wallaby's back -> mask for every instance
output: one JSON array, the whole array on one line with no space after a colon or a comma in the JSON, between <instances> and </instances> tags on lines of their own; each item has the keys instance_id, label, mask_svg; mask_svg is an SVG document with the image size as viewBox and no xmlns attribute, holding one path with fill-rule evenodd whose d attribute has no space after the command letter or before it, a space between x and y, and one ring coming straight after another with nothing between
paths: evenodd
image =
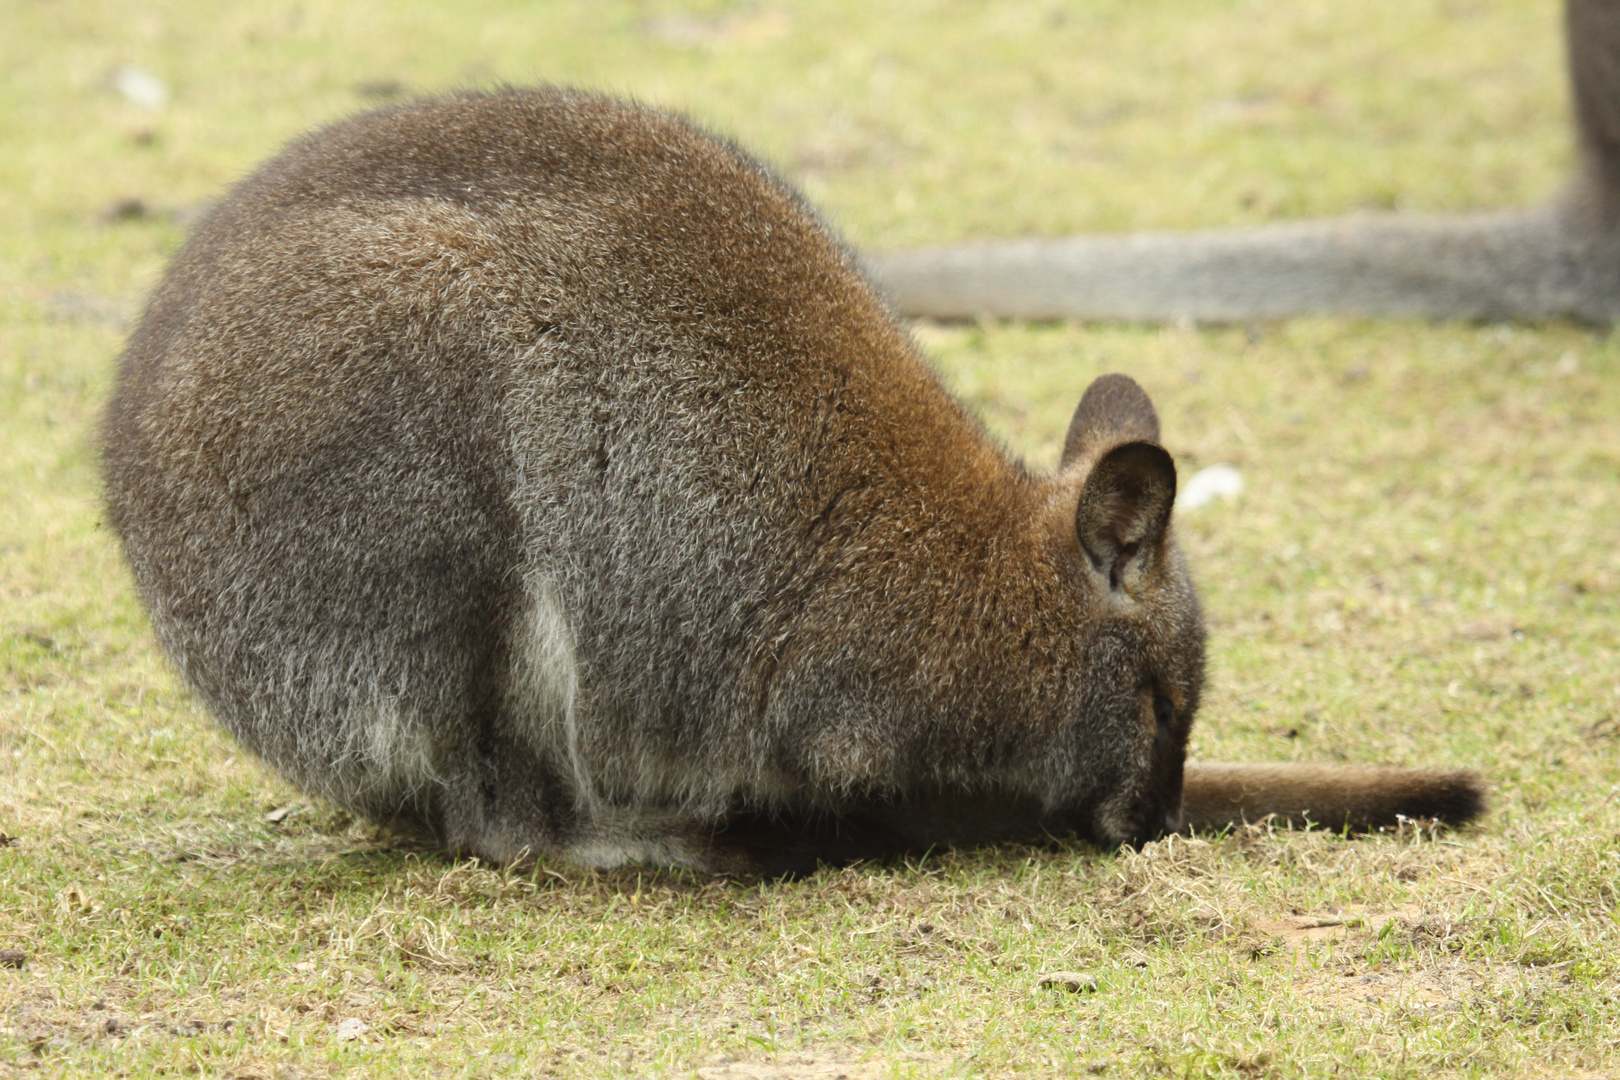
<instances>
[{"instance_id":1,"label":"wallaby's back","mask_svg":"<svg viewBox=\"0 0 1620 1080\"><path fill-rule=\"evenodd\" d=\"M849 793L979 781L998 770L1064 775L1084 748L1042 754L1085 665L1084 608L1057 572L1043 516L1052 488L1032 481L961 413L853 268L849 256L792 192L735 149L667 116L579 94L515 91L430 102L357 119L305 138L244 183L204 221L157 293L126 354L105 429L108 505L163 644L226 726L302 784L380 818L427 825L447 843L500 857L545 847L588 816L629 855L682 860L681 840L636 840L649 813L717 815L735 806L840 810ZM1165 600L1196 631L1190 588L1172 574ZM1198 652L1168 661L1195 676L1202 662ZM1026 729L986 718L1024 715ZM1010 635L1031 647L1007 656Z\"/></svg>"}]
</instances>

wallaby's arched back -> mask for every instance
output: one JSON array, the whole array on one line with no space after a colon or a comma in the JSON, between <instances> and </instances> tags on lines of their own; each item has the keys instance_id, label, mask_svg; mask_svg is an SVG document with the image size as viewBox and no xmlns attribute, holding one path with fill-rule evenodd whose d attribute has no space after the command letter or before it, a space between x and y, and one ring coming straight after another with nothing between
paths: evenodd
<instances>
[{"instance_id":1,"label":"wallaby's arched back","mask_svg":"<svg viewBox=\"0 0 1620 1080\"><path fill-rule=\"evenodd\" d=\"M1506 319L1567 317L1606 323L1620 317L1620 12L1610 0L1568 0L1565 24L1580 166L1563 195L1550 205L1519 211L1447 215L1385 214L1237 229L974 243L870 254L866 265L903 314L923 316L1232 321L1308 314L1383 315Z\"/></svg>"},{"instance_id":2,"label":"wallaby's arched back","mask_svg":"<svg viewBox=\"0 0 1620 1080\"><path fill-rule=\"evenodd\" d=\"M430 831L444 846L500 859L552 853L603 865L634 858L725 871L780 871L937 845L1073 832L1112 846L1182 827L1183 751L1203 680L1203 632L1195 595L1170 532L1176 475L1146 394L1122 375L1102 378L1081 399L1058 472L1036 476L1000 450L948 395L834 238L794 193L734 147L666 115L578 93L516 90L427 101L343 122L299 141L244 182L204 220L157 291L125 354L104 429L107 505L164 648L222 723L300 785L379 820ZM1242 775L1213 782L1227 820L1268 809L1368 816L1363 802L1245 799ZM1419 798L1402 813L1457 811Z\"/></svg>"}]
</instances>

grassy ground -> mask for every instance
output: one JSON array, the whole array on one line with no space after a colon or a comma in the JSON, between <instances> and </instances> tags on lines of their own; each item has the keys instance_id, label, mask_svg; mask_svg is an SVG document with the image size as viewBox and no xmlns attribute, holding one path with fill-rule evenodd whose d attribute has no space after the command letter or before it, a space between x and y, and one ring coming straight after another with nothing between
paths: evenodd
<instances>
[{"instance_id":1,"label":"grassy ground","mask_svg":"<svg viewBox=\"0 0 1620 1080\"><path fill-rule=\"evenodd\" d=\"M158 656L97 508L92 430L123 335L197 207L294 132L404 91L542 79L581 83L688 110L757 147L803 184L855 241L870 245L1037 232L1239 223L1374 207L1438 209L1513 205L1549 194L1570 160L1552 0L1176 0L1003 3L379 3L9 0L0 16L0 882L0 946L26 958L0 970L0 1075L473 1076L653 1074L708 1077L966 1075L1387 1076L1608 1075L1620 1069L1620 665L1620 340L1593 328L1307 321L1229 329L987 325L917 328L955 386L1008 442L1050 463L1074 400L1094 373L1123 369L1154 393L1183 471L1224 460L1244 471L1246 492L1181 520L1212 622L1211 692L1193 743L1198 757L1465 764L1482 768L1496 790L1490 818L1460 835L1410 830L1359 841L1257 830L1112 855L1077 847L981 851L762 886L554 865L523 875L401 848L292 791L215 732ZM146 109L113 88L126 65L160 78L168 100ZM1085 971L1079 993L1039 985L1050 970Z\"/></svg>"}]
</instances>

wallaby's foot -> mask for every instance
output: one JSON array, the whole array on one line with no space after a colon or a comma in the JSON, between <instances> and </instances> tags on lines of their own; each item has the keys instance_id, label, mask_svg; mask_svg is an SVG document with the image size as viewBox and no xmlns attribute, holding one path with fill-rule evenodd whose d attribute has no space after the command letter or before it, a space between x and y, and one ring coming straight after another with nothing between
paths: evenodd
<instances>
[{"instance_id":1,"label":"wallaby's foot","mask_svg":"<svg viewBox=\"0 0 1620 1080\"><path fill-rule=\"evenodd\" d=\"M1187 764L1184 776L1184 826L1194 831L1215 830L1268 817L1301 826L1312 824L1329 829L1362 832L1396 825L1403 819L1436 819L1457 826L1480 815L1486 807L1485 787L1479 775L1469 770L1316 764L1241 764L1196 762Z\"/></svg>"}]
</instances>

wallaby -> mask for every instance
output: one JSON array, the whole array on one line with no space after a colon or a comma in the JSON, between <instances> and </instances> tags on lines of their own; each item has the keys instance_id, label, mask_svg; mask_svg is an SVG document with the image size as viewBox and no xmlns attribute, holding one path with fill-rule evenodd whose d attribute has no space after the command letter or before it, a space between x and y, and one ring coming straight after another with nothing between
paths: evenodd
<instances>
[{"instance_id":1,"label":"wallaby","mask_svg":"<svg viewBox=\"0 0 1620 1080\"><path fill-rule=\"evenodd\" d=\"M509 90L426 101L358 117L302 139L249 177L201 222L155 293L123 356L103 435L107 507L162 645L206 705L239 739L303 787L381 822L424 830L446 848L499 860L558 855L602 866L632 860L768 875L931 847L1071 833L1111 846L1277 812L1335 827L1393 823L1398 814L1465 820L1481 808L1480 784L1471 772L1192 767L1183 783L1183 754L1204 676L1204 634L1197 600L1169 527L1177 478L1147 394L1123 375L1099 378L1080 400L1056 474L1034 475L1002 450L948 394L844 249L796 193L739 150L679 119L582 93Z\"/></svg>"},{"instance_id":2,"label":"wallaby","mask_svg":"<svg viewBox=\"0 0 1620 1080\"><path fill-rule=\"evenodd\" d=\"M1450 215L1369 215L1241 229L973 243L868 255L865 266L902 314L920 316L1232 321L1311 314L1495 319L1568 317L1607 324L1620 316L1620 8L1610 0L1567 0L1565 25L1580 167L1562 196L1549 205L1520 211Z\"/></svg>"}]
</instances>

